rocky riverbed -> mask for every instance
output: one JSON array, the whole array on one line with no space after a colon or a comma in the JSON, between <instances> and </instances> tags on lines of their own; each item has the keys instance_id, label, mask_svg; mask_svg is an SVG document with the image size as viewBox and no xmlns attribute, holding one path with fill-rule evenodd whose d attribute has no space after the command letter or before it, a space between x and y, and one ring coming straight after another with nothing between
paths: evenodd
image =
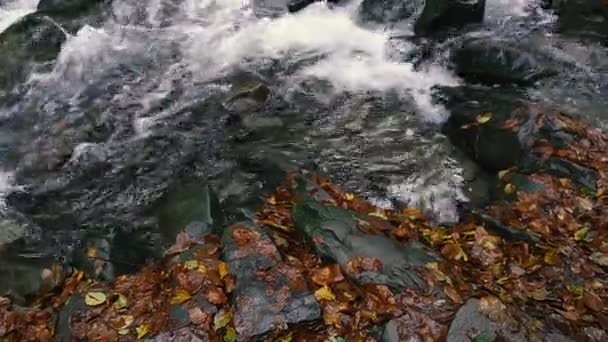
<instances>
[{"instance_id":1,"label":"rocky riverbed","mask_svg":"<svg viewBox=\"0 0 608 342\"><path fill-rule=\"evenodd\" d=\"M604 220L606 144L605 128L608 93L608 6L601 0L520 1L370 0L335 1L89 0L0 0L0 336L9 340L295 340L602 341L606 339L606 254Z\"/></svg>"}]
</instances>

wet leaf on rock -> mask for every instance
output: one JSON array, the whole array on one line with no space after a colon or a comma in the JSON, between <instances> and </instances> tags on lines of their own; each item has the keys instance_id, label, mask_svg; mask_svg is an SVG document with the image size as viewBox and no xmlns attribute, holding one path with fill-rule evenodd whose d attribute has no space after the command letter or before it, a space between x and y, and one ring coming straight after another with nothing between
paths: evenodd
<instances>
[{"instance_id":1,"label":"wet leaf on rock","mask_svg":"<svg viewBox=\"0 0 608 342\"><path fill-rule=\"evenodd\" d=\"M492 119L493 114L491 112L487 112L483 114L478 116L477 115L476 122L480 124L484 124L488 122Z\"/></svg>"},{"instance_id":2,"label":"wet leaf on rock","mask_svg":"<svg viewBox=\"0 0 608 342\"><path fill-rule=\"evenodd\" d=\"M85 295L85 301L86 305L91 306L97 306L102 304L106 302L107 298L105 294L101 292L90 292Z\"/></svg>"},{"instance_id":3,"label":"wet leaf on rock","mask_svg":"<svg viewBox=\"0 0 608 342\"><path fill-rule=\"evenodd\" d=\"M509 183L505 185L504 190L505 194L513 194L516 190L516 186L514 185L515 184Z\"/></svg>"},{"instance_id":4,"label":"wet leaf on rock","mask_svg":"<svg viewBox=\"0 0 608 342\"><path fill-rule=\"evenodd\" d=\"M545 252L544 258L544 262L549 265L556 266L560 265L561 261L560 257L557 251L553 250L552 250Z\"/></svg>"},{"instance_id":5,"label":"wet leaf on rock","mask_svg":"<svg viewBox=\"0 0 608 342\"><path fill-rule=\"evenodd\" d=\"M188 312L191 322L195 325L205 327L209 325L210 323L210 315L207 313L203 311L199 307L195 307L193 308L188 310Z\"/></svg>"},{"instance_id":6,"label":"wet leaf on rock","mask_svg":"<svg viewBox=\"0 0 608 342\"><path fill-rule=\"evenodd\" d=\"M131 315L122 315L118 317L118 320L116 326L116 330L120 331L123 330L127 330L128 332L128 329L134 321L134 317Z\"/></svg>"},{"instance_id":7,"label":"wet leaf on rock","mask_svg":"<svg viewBox=\"0 0 608 342\"><path fill-rule=\"evenodd\" d=\"M327 286L323 286L317 290L314 294L315 298L319 301L331 301L335 300L335 296L331 289Z\"/></svg>"},{"instance_id":8,"label":"wet leaf on rock","mask_svg":"<svg viewBox=\"0 0 608 342\"><path fill-rule=\"evenodd\" d=\"M448 298L457 304L462 304L463 302L463 300L461 296L457 290L453 287L452 286L448 286L444 288L444 292Z\"/></svg>"}]
</instances>

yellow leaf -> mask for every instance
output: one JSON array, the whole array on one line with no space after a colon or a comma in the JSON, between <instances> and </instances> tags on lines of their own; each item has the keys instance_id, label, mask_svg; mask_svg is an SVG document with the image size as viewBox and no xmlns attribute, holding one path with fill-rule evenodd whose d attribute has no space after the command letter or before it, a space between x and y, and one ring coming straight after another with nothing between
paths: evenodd
<instances>
[{"instance_id":1,"label":"yellow leaf","mask_svg":"<svg viewBox=\"0 0 608 342\"><path fill-rule=\"evenodd\" d=\"M191 296L189 292L185 290L181 289L179 289L172 298L171 300L171 304L181 304L191 299Z\"/></svg>"},{"instance_id":2,"label":"yellow leaf","mask_svg":"<svg viewBox=\"0 0 608 342\"><path fill-rule=\"evenodd\" d=\"M564 187L566 187L571 183L570 179L566 178L559 178L559 180L560 184Z\"/></svg>"},{"instance_id":3,"label":"yellow leaf","mask_svg":"<svg viewBox=\"0 0 608 342\"><path fill-rule=\"evenodd\" d=\"M507 176L510 171L510 169L505 169L507 170L502 170L498 172L498 177L501 181L505 176Z\"/></svg>"},{"instance_id":4,"label":"yellow leaf","mask_svg":"<svg viewBox=\"0 0 608 342\"><path fill-rule=\"evenodd\" d=\"M424 213L418 209L416 208L407 208L403 210L403 214L410 219L416 220L414 219L420 219L424 218Z\"/></svg>"},{"instance_id":5,"label":"yellow leaf","mask_svg":"<svg viewBox=\"0 0 608 342\"><path fill-rule=\"evenodd\" d=\"M335 300L335 296L331 289L327 286L324 286L320 288L314 293L315 298L319 301L323 300L327 301L331 301Z\"/></svg>"},{"instance_id":6,"label":"yellow leaf","mask_svg":"<svg viewBox=\"0 0 608 342\"><path fill-rule=\"evenodd\" d=\"M97 258L97 253L98 253L96 248L94 247L89 247L87 250L87 254L88 258L94 259Z\"/></svg>"},{"instance_id":7,"label":"yellow leaf","mask_svg":"<svg viewBox=\"0 0 608 342\"><path fill-rule=\"evenodd\" d=\"M347 193L346 192L345 197L347 201L352 201L355 197L352 193Z\"/></svg>"},{"instance_id":8,"label":"yellow leaf","mask_svg":"<svg viewBox=\"0 0 608 342\"><path fill-rule=\"evenodd\" d=\"M237 339L237 334L234 328L230 327L226 330L226 333L223 338L223 341L226 342L235 342Z\"/></svg>"},{"instance_id":9,"label":"yellow leaf","mask_svg":"<svg viewBox=\"0 0 608 342\"><path fill-rule=\"evenodd\" d=\"M454 243L454 244L458 252L458 256L457 256L456 260L458 260L461 258L466 262L468 261L468 257L467 255L460 245L456 238L453 239Z\"/></svg>"},{"instance_id":10,"label":"yellow leaf","mask_svg":"<svg viewBox=\"0 0 608 342\"><path fill-rule=\"evenodd\" d=\"M268 198L267 203L271 205L275 205L277 204L276 200L274 196L272 196Z\"/></svg>"},{"instance_id":11,"label":"yellow leaf","mask_svg":"<svg viewBox=\"0 0 608 342\"><path fill-rule=\"evenodd\" d=\"M559 254L555 251L548 251L544 256L544 262L549 265L556 266L560 264L561 262L561 260Z\"/></svg>"},{"instance_id":12,"label":"yellow leaf","mask_svg":"<svg viewBox=\"0 0 608 342\"><path fill-rule=\"evenodd\" d=\"M191 270L196 269L198 266L198 261L196 260L187 260L184 264L185 268Z\"/></svg>"},{"instance_id":13,"label":"yellow leaf","mask_svg":"<svg viewBox=\"0 0 608 342\"><path fill-rule=\"evenodd\" d=\"M224 279L229 273L229 265L224 262L220 262L219 265L218 269L220 277L220 279Z\"/></svg>"},{"instance_id":14,"label":"yellow leaf","mask_svg":"<svg viewBox=\"0 0 608 342\"><path fill-rule=\"evenodd\" d=\"M575 241L580 241L585 240L590 230L590 227L585 227L575 232L574 237Z\"/></svg>"},{"instance_id":15,"label":"yellow leaf","mask_svg":"<svg viewBox=\"0 0 608 342\"><path fill-rule=\"evenodd\" d=\"M199 264L197 268L197 271L201 273L205 273L207 272L207 268L203 264Z\"/></svg>"},{"instance_id":16,"label":"yellow leaf","mask_svg":"<svg viewBox=\"0 0 608 342\"><path fill-rule=\"evenodd\" d=\"M278 338L276 341L277 342L291 342L293 338L292 333L288 333L288 334Z\"/></svg>"},{"instance_id":17,"label":"yellow leaf","mask_svg":"<svg viewBox=\"0 0 608 342\"><path fill-rule=\"evenodd\" d=\"M82 280L84 276L84 272L82 271L78 271L76 274L76 279L77 281L81 281Z\"/></svg>"},{"instance_id":18,"label":"yellow leaf","mask_svg":"<svg viewBox=\"0 0 608 342\"><path fill-rule=\"evenodd\" d=\"M388 220L387 217L382 211L378 210L378 211L370 213L367 215L370 216L377 217L386 220Z\"/></svg>"},{"instance_id":19,"label":"yellow leaf","mask_svg":"<svg viewBox=\"0 0 608 342\"><path fill-rule=\"evenodd\" d=\"M121 335L127 335L129 333L129 329L122 329L118 331L118 334Z\"/></svg>"},{"instance_id":20,"label":"yellow leaf","mask_svg":"<svg viewBox=\"0 0 608 342\"><path fill-rule=\"evenodd\" d=\"M107 298L105 294L101 292L90 292L85 295L85 301L86 305L91 306L97 306L102 304L105 303Z\"/></svg>"},{"instance_id":21,"label":"yellow leaf","mask_svg":"<svg viewBox=\"0 0 608 342\"><path fill-rule=\"evenodd\" d=\"M484 124L491 120L493 114L489 112L484 113L484 114L477 116L476 121L480 124Z\"/></svg>"},{"instance_id":22,"label":"yellow leaf","mask_svg":"<svg viewBox=\"0 0 608 342\"><path fill-rule=\"evenodd\" d=\"M118 298L114 304L114 307L118 310L122 309L127 307L128 303L127 299L124 295L120 294L119 293Z\"/></svg>"},{"instance_id":23,"label":"yellow leaf","mask_svg":"<svg viewBox=\"0 0 608 342\"><path fill-rule=\"evenodd\" d=\"M516 186L514 184L510 183L507 183L504 188L504 192L507 194L511 194L515 192L516 190Z\"/></svg>"},{"instance_id":24,"label":"yellow leaf","mask_svg":"<svg viewBox=\"0 0 608 342\"><path fill-rule=\"evenodd\" d=\"M137 339L141 339L147 335L150 331L150 327L148 325L144 324L139 326L136 329L137 335Z\"/></svg>"},{"instance_id":25,"label":"yellow leaf","mask_svg":"<svg viewBox=\"0 0 608 342\"><path fill-rule=\"evenodd\" d=\"M123 325L118 328L117 330L128 330L129 326L133 323L134 319L135 318L131 315L123 315L118 318L122 321Z\"/></svg>"},{"instance_id":26,"label":"yellow leaf","mask_svg":"<svg viewBox=\"0 0 608 342\"><path fill-rule=\"evenodd\" d=\"M214 317L214 328L216 331L226 326L231 321L233 316L233 312L229 309L221 309Z\"/></svg>"},{"instance_id":27,"label":"yellow leaf","mask_svg":"<svg viewBox=\"0 0 608 342\"><path fill-rule=\"evenodd\" d=\"M446 282L447 284L452 285L452 281L450 277L446 275L440 270L439 269L439 264L436 262L429 262L424 266L428 269L432 271L435 275L438 281L442 282Z\"/></svg>"},{"instance_id":28,"label":"yellow leaf","mask_svg":"<svg viewBox=\"0 0 608 342\"><path fill-rule=\"evenodd\" d=\"M568 285L567 288L568 291L574 295L575 299L580 299L583 297L584 291L583 287L575 285Z\"/></svg>"}]
</instances>

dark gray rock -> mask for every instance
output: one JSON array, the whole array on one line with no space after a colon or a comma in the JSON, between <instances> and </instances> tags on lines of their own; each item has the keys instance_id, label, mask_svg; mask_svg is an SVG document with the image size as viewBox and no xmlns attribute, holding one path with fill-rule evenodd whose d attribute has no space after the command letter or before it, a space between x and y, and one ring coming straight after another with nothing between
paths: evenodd
<instances>
[{"instance_id":1,"label":"dark gray rock","mask_svg":"<svg viewBox=\"0 0 608 342\"><path fill-rule=\"evenodd\" d=\"M460 308L450 326L448 333L447 341L454 342L470 342L472 338L468 337L470 333L478 333L480 338L484 338L488 341L494 341L499 335L507 341L524 341L528 339L523 331L512 331L503 327L504 322L494 322L481 311L480 304L480 300L473 298L468 301Z\"/></svg>"},{"instance_id":2,"label":"dark gray rock","mask_svg":"<svg viewBox=\"0 0 608 342\"><path fill-rule=\"evenodd\" d=\"M322 317L320 307L309 288L305 279L299 271L283 262L282 257L270 238L262 229L250 223L241 223L226 228L222 236L223 250L223 258L229 265L231 272L236 278L236 286L234 291L231 295L235 310L234 324L236 330L241 337L246 338L263 335L274 330L278 327L287 324L295 324L318 320Z\"/></svg>"},{"instance_id":3,"label":"dark gray rock","mask_svg":"<svg viewBox=\"0 0 608 342\"><path fill-rule=\"evenodd\" d=\"M608 4L602 0L551 0L547 6L554 10L559 17L558 24L560 32L588 38L598 39L608 43Z\"/></svg>"},{"instance_id":4,"label":"dark gray rock","mask_svg":"<svg viewBox=\"0 0 608 342\"><path fill-rule=\"evenodd\" d=\"M178 185L166 193L154 210L157 214L159 224L161 231L165 234L168 241L173 241L179 232L185 229L191 236L196 237L204 236L215 230L219 230L222 226L224 222L224 215L216 194L210 187L206 185L185 183Z\"/></svg>"},{"instance_id":5,"label":"dark gray rock","mask_svg":"<svg viewBox=\"0 0 608 342\"><path fill-rule=\"evenodd\" d=\"M485 9L485 0L426 0L424 8L420 16L418 17L414 26L415 33L418 35L431 35L440 31L448 29L456 29L461 28L469 24L482 23Z\"/></svg>"},{"instance_id":6,"label":"dark gray rock","mask_svg":"<svg viewBox=\"0 0 608 342\"><path fill-rule=\"evenodd\" d=\"M344 268L357 257L376 259L382 264L375 270L365 270L357 274L351 274L354 280L361 284L383 284L398 292L408 289L425 290L426 284L417 273L417 269L430 261L437 260L435 256L416 243L411 243L405 246L383 235L370 235L362 233L358 227L354 214L339 208L326 206L311 198L307 198L293 208L293 218L296 228L302 231L314 245L317 251L322 257L338 263ZM357 219L365 219L363 216Z\"/></svg>"},{"instance_id":7,"label":"dark gray rock","mask_svg":"<svg viewBox=\"0 0 608 342\"><path fill-rule=\"evenodd\" d=\"M555 74L553 70L546 65L548 57L529 52L530 48L517 45L512 42L495 39L472 39L466 41L452 53L451 59L457 74L471 82L480 82L488 84L507 84L512 83L520 85L530 85L542 78Z\"/></svg>"},{"instance_id":8,"label":"dark gray rock","mask_svg":"<svg viewBox=\"0 0 608 342\"><path fill-rule=\"evenodd\" d=\"M24 17L12 25L0 34L0 98L2 98L4 92L10 92L14 87L25 79L35 64L43 64L53 61L57 56L66 37L62 29L50 20L37 14L31 14Z\"/></svg>"},{"instance_id":9,"label":"dark gray rock","mask_svg":"<svg viewBox=\"0 0 608 342\"><path fill-rule=\"evenodd\" d=\"M424 1L416 0L364 0L361 4L359 16L362 20L371 22L387 24L388 23L395 23L414 16L422 7Z\"/></svg>"}]
</instances>

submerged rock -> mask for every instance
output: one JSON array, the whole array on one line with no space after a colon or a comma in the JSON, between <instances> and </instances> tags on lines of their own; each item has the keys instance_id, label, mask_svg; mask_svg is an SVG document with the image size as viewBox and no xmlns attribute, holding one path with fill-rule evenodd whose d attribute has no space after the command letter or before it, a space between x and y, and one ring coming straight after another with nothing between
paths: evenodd
<instances>
[{"instance_id":1,"label":"submerged rock","mask_svg":"<svg viewBox=\"0 0 608 342\"><path fill-rule=\"evenodd\" d=\"M295 226L305 234L314 245L321 257L337 262L346 270L353 270L349 275L360 284L383 284L398 292L408 289L424 290L427 286L417 272L417 268L423 266L428 262L436 260L434 255L415 242L411 242L405 246L383 235L363 234L358 227L358 221L366 219L357 217L351 212L335 207L325 206L313 199L307 199L293 207L293 218Z\"/></svg>"},{"instance_id":2,"label":"submerged rock","mask_svg":"<svg viewBox=\"0 0 608 342\"><path fill-rule=\"evenodd\" d=\"M471 82L480 82L492 85L493 84L513 83L521 85L529 85L544 77L554 74L555 71L546 66L545 62L540 62L539 58L547 59L546 56L538 56L526 50L530 49L509 42L493 39L473 39L466 41L452 53L451 59L457 74Z\"/></svg>"},{"instance_id":3,"label":"submerged rock","mask_svg":"<svg viewBox=\"0 0 608 342\"><path fill-rule=\"evenodd\" d=\"M482 23L485 9L485 0L426 0L424 8L420 16L418 17L414 26L415 33L418 35L431 35L439 31L452 28L459 29L469 24L478 23Z\"/></svg>"},{"instance_id":4,"label":"submerged rock","mask_svg":"<svg viewBox=\"0 0 608 342\"><path fill-rule=\"evenodd\" d=\"M551 8L555 11L559 18L558 24L559 29L562 33L578 35L583 37L598 38L608 44L608 2L601 0L552 0L548 2L547 7Z\"/></svg>"},{"instance_id":5,"label":"submerged rock","mask_svg":"<svg viewBox=\"0 0 608 342\"><path fill-rule=\"evenodd\" d=\"M300 271L286 264L270 237L260 228L250 223L243 223L234 225L225 229L222 238L223 246L223 259L228 263L231 273L236 276L236 286L232 296L235 309L234 323L236 331L243 338L259 336L288 325L302 323L321 319L321 311L319 306Z\"/></svg>"}]
</instances>

